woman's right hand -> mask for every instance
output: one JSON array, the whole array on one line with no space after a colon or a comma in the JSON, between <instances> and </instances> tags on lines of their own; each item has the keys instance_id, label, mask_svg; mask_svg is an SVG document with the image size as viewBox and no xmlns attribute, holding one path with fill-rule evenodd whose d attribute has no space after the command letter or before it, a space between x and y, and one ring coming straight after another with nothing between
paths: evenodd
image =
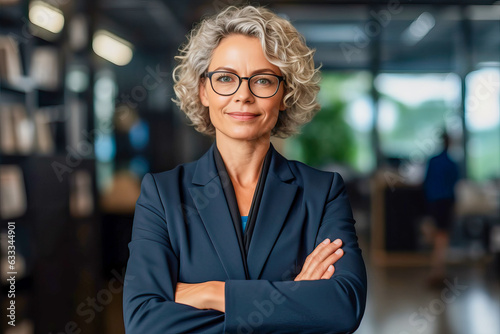
<instances>
[{"instance_id":1,"label":"woman's right hand","mask_svg":"<svg viewBox=\"0 0 500 334\"><path fill-rule=\"evenodd\" d=\"M327 279L331 278L335 270L333 264L337 262L343 255L343 251L340 247L342 246L342 242L339 238L332 242L327 238L315 248L313 252L307 256L303 267L301 271L293 281L310 280Z\"/></svg>"}]
</instances>

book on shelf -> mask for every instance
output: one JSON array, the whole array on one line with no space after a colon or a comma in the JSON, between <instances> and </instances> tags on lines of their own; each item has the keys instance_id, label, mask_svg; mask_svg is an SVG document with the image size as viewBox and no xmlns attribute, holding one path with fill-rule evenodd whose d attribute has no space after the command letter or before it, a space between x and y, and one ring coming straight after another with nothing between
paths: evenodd
<instances>
[{"instance_id":1,"label":"book on shelf","mask_svg":"<svg viewBox=\"0 0 500 334\"><path fill-rule=\"evenodd\" d=\"M13 104L9 105L0 105L0 151L5 154L29 154L33 152L34 146L34 125L32 120L28 117L24 105L20 104Z\"/></svg>"},{"instance_id":2,"label":"book on shelf","mask_svg":"<svg viewBox=\"0 0 500 334\"><path fill-rule=\"evenodd\" d=\"M56 150L55 131L62 131L55 126L57 119L55 119L58 112L57 107L47 107L36 110L32 120L28 117L24 106L20 104L13 104L11 105L0 105L0 153L14 155L16 154L25 155L33 153L48 154L54 154Z\"/></svg>"},{"instance_id":3,"label":"book on shelf","mask_svg":"<svg viewBox=\"0 0 500 334\"><path fill-rule=\"evenodd\" d=\"M4 36L0 35L0 80L5 80L11 84L15 85L19 85L22 77L22 66L20 53L17 41L13 38L9 36Z\"/></svg>"},{"instance_id":4,"label":"book on shelf","mask_svg":"<svg viewBox=\"0 0 500 334\"><path fill-rule=\"evenodd\" d=\"M0 105L0 151L4 154L15 154L17 150L16 145L14 122L10 106L6 105Z\"/></svg>"},{"instance_id":5,"label":"book on shelf","mask_svg":"<svg viewBox=\"0 0 500 334\"><path fill-rule=\"evenodd\" d=\"M38 87L42 89L53 90L59 89L60 84L59 57L58 50L54 47L45 46L41 47L37 47L33 52L31 60L31 65L30 76Z\"/></svg>"},{"instance_id":6,"label":"book on shelf","mask_svg":"<svg viewBox=\"0 0 500 334\"><path fill-rule=\"evenodd\" d=\"M70 179L70 212L71 216L76 217L87 217L91 215L94 211L94 198L92 188L92 176L88 171L84 170L78 170L71 174Z\"/></svg>"},{"instance_id":7,"label":"book on shelf","mask_svg":"<svg viewBox=\"0 0 500 334\"><path fill-rule=\"evenodd\" d=\"M16 165L0 165L0 218L5 219L11 219L23 216L26 212L27 208L27 201L23 173L20 167Z\"/></svg>"},{"instance_id":8,"label":"book on shelf","mask_svg":"<svg viewBox=\"0 0 500 334\"><path fill-rule=\"evenodd\" d=\"M44 154L50 154L55 152L54 136L51 130L50 124L51 120L48 110L40 109L34 113L34 118L36 130L36 152Z\"/></svg>"},{"instance_id":9,"label":"book on shelf","mask_svg":"<svg viewBox=\"0 0 500 334\"><path fill-rule=\"evenodd\" d=\"M13 114L14 126L16 133L16 137L17 151L21 154L29 154L33 152L34 146L34 125L32 120L28 116L25 109L24 105L18 104L11 106L11 110Z\"/></svg>"}]
</instances>

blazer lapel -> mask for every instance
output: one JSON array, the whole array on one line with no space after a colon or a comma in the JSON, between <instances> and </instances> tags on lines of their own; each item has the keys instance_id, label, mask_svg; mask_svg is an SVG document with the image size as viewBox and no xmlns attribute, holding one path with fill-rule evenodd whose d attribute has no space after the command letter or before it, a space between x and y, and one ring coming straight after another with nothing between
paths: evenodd
<instances>
[{"instance_id":1,"label":"blazer lapel","mask_svg":"<svg viewBox=\"0 0 500 334\"><path fill-rule=\"evenodd\" d=\"M276 241L292 205L297 191L298 186L287 182L295 178L289 167L286 159L277 152L271 144L272 154L272 159L270 164L268 173L255 226L251 240L247 257L248 268L251 279L259 279L264 265Z\"/></svg>"},{"instance_id":2,"label":"blazer lapel","mask_svg":"<svg viewBox=\"0 0 500 334\"><path fill-rule=\"evenodd\" d=\"M203 157L199 158L192 180L193 186L189 188L190 194L196 206L202 221L221 261L229 279L246 279L245 270L238 240L221 183L214 160L213 151L215 142Z\"/></svg>"}]
</instances>

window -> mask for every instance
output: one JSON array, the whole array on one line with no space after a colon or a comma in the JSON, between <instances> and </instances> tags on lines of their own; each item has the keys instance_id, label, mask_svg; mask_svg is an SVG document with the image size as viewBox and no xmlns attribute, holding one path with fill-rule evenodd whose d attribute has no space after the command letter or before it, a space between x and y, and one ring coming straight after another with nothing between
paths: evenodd
<instances>
[{"instance_id":1,"label":"window","mask_svg":"<svg viewBox=\"0 0 500 334\"><path fill-rule=\"evenodd\" d=\"M371 74L365 71L345 73L338 73L322 71L321 89L318 98L321 109L311 122L304 126L300 135L288 140L284 150L289 158L302 161L313 166L327 168L330 163L340 164L358 172L367 173L375 168L375 155L371 142L371 134L373 123L373 105L370 94L371 80Z\"/></svg>"},{"instance_id":2,"label":"window","mask_svg":"<svg viewBox=\"0 0 500 334\"><path fill-rule=\"evenodd\" d=\"M469 178L479 181L500 177L500 94L500 69L493 67L481 69L470 73L466 78L466 127L468 132L467 151L467 170Z\"/></svg>"}]
</instances>

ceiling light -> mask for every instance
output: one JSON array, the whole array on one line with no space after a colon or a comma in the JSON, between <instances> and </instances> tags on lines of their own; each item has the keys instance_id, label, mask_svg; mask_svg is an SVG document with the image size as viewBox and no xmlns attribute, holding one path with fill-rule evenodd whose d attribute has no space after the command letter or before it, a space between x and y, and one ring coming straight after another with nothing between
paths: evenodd
<instances>
[{"instance_id":1,"label":"ceiling light","mask_svg":"<svg viewBox=\"0 0 500 334\"><path fill-rule=\"evenodd\" d=\"M64 23L64 17L62 11L42 1L34 1L30 3L29 16L29 20L35 25L42 28L55 34L59 33L63 29Z\"/></svg>"},{"instance_id":2,"label":"ceiling light","mask_svg":"<svg viewBox=\"0 0 500 334\"><path fill-rule=\"evenodd\" d=\"M103 30L98 30L94 35L93 40L92 47L95 53L101 57L119 66L123 66L127 64L131 61L133 55L132 46L129 42L107 31Z\"/></svg>"},{"instance_id":3,"label":"ceiling light","mask_svg":"<svg viewBox=\"0 0 500 334\"><path fill-rule=\"evenodd\" d=\"M423 12L418 18L413 21L410 25L403 33L403 39L407 44L412 45L417 43L426 36L435 25L435 19L432 14L427 12Z\"/></svg>"}]
</instances>

